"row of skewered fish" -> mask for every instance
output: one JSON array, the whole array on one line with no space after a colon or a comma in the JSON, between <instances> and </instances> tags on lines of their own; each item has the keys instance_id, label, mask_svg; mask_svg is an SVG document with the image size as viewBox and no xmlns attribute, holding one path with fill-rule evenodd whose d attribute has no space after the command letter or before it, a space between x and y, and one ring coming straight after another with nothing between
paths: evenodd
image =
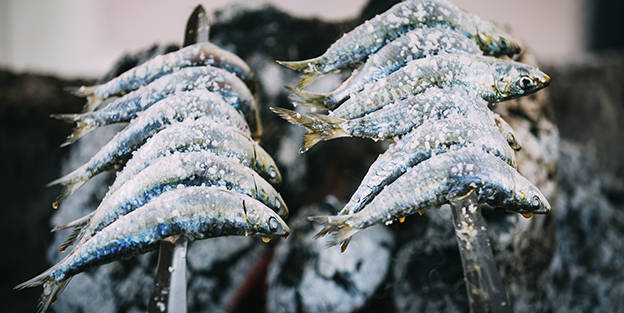
<instances>
[{"instance_id":1,"label":"row of skewered fish","mask_svg":"<svg viewBox=\"0 0 624 313\"><path fill-rule=\"evenodd\" d=\"M87 163L65 176L49 184L66 186L58 201L70 195L92 177L106 170L122 168L97 209L83 217L53 229L73 228L71 235L61 247L61 251L74 246L61 261L38 276L18 286L22 288L43 285L44 289L39 308L40 312L44 311L73 276L93 266L155 249L162 240L174 241L181 236L193 239L232 235L261 236L265 242L275 236L287 236L290 230L283 220L288 214L287 206L273 185L281 182L281 175L273 159L253 138L262 135L258 107L252 91L256 88L250 69L239 57L208 42L185 47L177 51L154 58L101 85L77 88L75 93L89 98L84 113L59 115L55 117L78 123L77 128L64 145L73 142L97 127L120 122L129 122L127 126L102 147Z\"/></svg>"},{"instance_id":2,"label":"row of skewered fish","mask_svg":"<svg viewBox=\"0 0 624 313\"><path fill-rule=\"evenodd\" d=\"M552 207L537 188L517 172L513 149L519 149L513 130L501 117L489 110L493 104L533 93L549 84L550 78L536 68L521 63L493 57L504 55L512 56L521 50L517 41L493 24L478 18L444 0L407 0L357 27L334 43L323 55L313 59L281 64L304 73L298 85L291 89L297 104L328 110L329 114L301 113L281 108L272 110L291 123L302 125L307 130L301 151L306 151L320 141L343 137L361 137L376 140L394 140L393 145L373 163L361 184L344 208L335 216L316 216L309 219L325 226L317 236L330 235L329 245L341 244L343 251L355 233L374 224L405 220L405 216L442 205L476 191L479 203L503 208L529 216L534 213L548 213ZM360 66L341 86L325 95L301 90L316 77L333 71Z\"/></svg>"}]
</instances>

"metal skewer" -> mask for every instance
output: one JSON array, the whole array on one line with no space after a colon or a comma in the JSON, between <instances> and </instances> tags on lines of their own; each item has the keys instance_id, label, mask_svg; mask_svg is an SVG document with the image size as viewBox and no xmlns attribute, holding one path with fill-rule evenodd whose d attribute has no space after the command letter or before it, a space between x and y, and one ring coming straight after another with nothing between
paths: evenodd
<instances>
[{"instance_id":1,"label":"metal skewer","mask_svg":"<svg viewBox=\"0 0 624 313\"><path fill-rule=\"evenodd\" d=\"M511 305L508 299L495 262L487 232L487 226L481 214L477 202L476 195L474 192L465 198L451 202L451 207L455 231L461 257L470 309L471 313L511 313Z\"/></svg>"}]
</instances>

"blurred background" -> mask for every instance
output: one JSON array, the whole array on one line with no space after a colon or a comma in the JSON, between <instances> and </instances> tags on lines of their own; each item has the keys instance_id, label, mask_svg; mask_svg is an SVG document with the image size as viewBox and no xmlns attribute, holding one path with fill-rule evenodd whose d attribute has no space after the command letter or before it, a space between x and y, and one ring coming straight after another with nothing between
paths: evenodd
<instances>
[{"instance_id":1,"label":"blurred background","mask_svg":"<svg viewBox=\"0 0 624 313\"><path fill-rule=\"evenodd\" d=\"M60 257L56 248L66 234L50 234L50 226L74 218L98 205L114 175L100 174L54 211L50 207L60 188L44 188L47 182L83 164L120 128L104 127L67 148L58 147L73 126L48 117L52 113L79 112L85 100L69 94L63 89L108 79L157 54L175 50L181 42L186 19L197 3L216 14L210 40L244 58L258 76L265 134L261 144L275 158L285 178L280 190L292 212L288 222L296 232L287 239L266 245L250 238L226 238L198 241L189 248L189 312L467 312L467 302L458 252L448 210L439 210L406 220L405 224L374 228L357 237L344 255L311 238L314 231L304 216L333 212L347 200L384 146L367 140L344 139L327 142L302 155L297 153L303 131L271 115L267 106L291 107L283 85L293 85L298 76L273 61L302 59L317 56L344 33L399 1L377 0L153 1L0 0L0 161L2 165L0 233L5 240L5 254L1 261L0 301L6 312L33 312L41 288L13 292L12 287L43 270ZM497 261L515 312L624 312L624 149L621 137L624 131L624 1L616 0L451 0L472 13L510 28L530 48L522 61L537 64L554 79L550 87L520 101L508 101L498 106L499 113L512 125L525 148L518 153L521 173L538 185L555 205L552 215L526 219L510 214L484 211ZM144 312L151 287L156 255L152 253L105 265L75 277L50 312ZM327 87L345 77L327 78Z\"/></svg>"},{"instance_id":2,"label":"blurred background","mask_svg":"<svg viewBox=\"0 0 624 313\"><path fill-rule=\"evenodd\" d=\"M116 0L110 1L53 0L44 2L31 0L2 0L0 4L0 66L13 70L41 72L68 77L101 77L123 53L134 52L154 43L166 44L179 42L187 14L199 1L178 1L151 0L131 1ZM623 29L621 20L615 14L622 14L622 2L607 0L527 0L523 1L457 0L455 3L480 16L510 27L532 47L540 60L548 62L577 59L591 50L611 48L616 42L621 48L623 35L618 30ZM257 4L268 3L297 17L316 18L331 21L345 20L359 15L367 0L321 0L315 1L293 0L243 1ZM200 1L210 11L225 8L241 1L233 0Z\"/></svg>"}]
</instances>

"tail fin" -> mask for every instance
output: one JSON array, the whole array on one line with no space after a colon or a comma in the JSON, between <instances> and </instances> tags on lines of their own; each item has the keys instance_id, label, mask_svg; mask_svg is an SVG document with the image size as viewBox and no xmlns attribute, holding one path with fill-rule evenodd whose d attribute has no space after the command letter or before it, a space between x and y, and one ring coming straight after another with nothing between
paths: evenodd
<instances>
[{"instance_id":1,"label":"tail fin","mask_svg":"<svg viewBox=\"0 0 624 313\"><path fill-rule=\"evenodd\" d=\"M312 72L310 73L305 73L300 76L300 79L296 86L297 89L302 89L304 88L316 80L321 74L322 73Z\"/></svg>"},{"instance_id":2,"label":"tail fin","mask_svg":"<svg viewBox=\"0 0 624 313\"><path fill-rule=\"evenodd\" d=\"M94 86L67 87L64 89L68 92L74 95L81 97L87 97L87 102L83 108L83 112L92 112L103 100L94 95L95 91L100 86L96 85Z\"/></svg>"},{"instance_id":3,"label":"tail fin","mask_svg":"<svg viewBox=\"0 0 624 313\"><path fill-rule=\"evenodd\" d=\"M95 213L95 211L92 212L84 216L74 220L66 224L62 225L55 226L55 227L51 229L51 232L54 232L74 227L78 228L78 227L82 228L88 224L88 223L91 218Z\"/></svg>"},{"instance_id":4,"label":"tail fin","mask_svg":"<svg viewBox=\"0 0 624 313\"><path fill-rule=\"evenodd\" d=\"M14 289L19 290L36 286L43 285L43 292L40 298L39 303L37 307L37 313L42 313L46 311L51 303L53 303L58 295L66 286L69 281L69 279L64 280L56 282L53 277L49 276L52 272L53 268L50 268L41 274L32 279L25 282L14 287Z\"/></svg>"},{"instance_id":5,"label":"tail fin","mask_svg":"<svg viewBox=\"0 0 624 313\"><path fill-rule=\"evenodd\" d=\"M299 124L306 128L308 133L304 135L304 142L300 151L303 153L308 150L317 143L321 141L348 136L344 129L342 129L340 125L347 121L344 119L320 114L308 113L300 113L282 108L272 107L270 109L284 119L293 124Z\"/></svg>"},{"instance_id":6,"label":"tail fin","mask_svg":"<svg viewBox=\"0 0 624 313\"><path fill-rule=\"evenodd\" d=\"M298 89L295 87L287 86L283 86L292 93L289 98L294 104L299 105L316 108L324 110L332 109L326 102L329 94L317 93L308 92L303 90Z\"/></svg>"},{"instance_id":7,"label":"tail fin","mask_svg":"<svg viewBox=\"0 0 624 313\"><path fill-rule=\"evenodd\" d=\"M318 60L318 58L312 58L314 59L310 59L299 61L281 61L277 60L276 62L279 64L296 71L304 73L309 73L316 72L316 63Z\"/></svg>"},{"instance_id":8,"label":"tail fin","mask_svg":"<svg viewBox=\"0 0 624 313\"><path fill-rule=\"evenodd\" d=\"M70 234L66 239L61 245L58 250L62 253L64 252L78 240L81 236L85 225L79 225L74 228Z\"/></svg>"},{"instance_id":9,"label":"tail fin","mask_svg":"<svg viewBox=\"0 0 624 313\"><path fill-rule=\"evenodd\" d=\"M327 245L329 247L341 244L341 252L344 252L351 240L352 236L361 230L361 229L349 227L346 223L350 216L346 215L339 215L337 216L314 216L308 217L308 220L325 226L315 235L315 238L319 238L328 235L330 236Z\"/></svg>"},{"instance_id":10,"label":"tail fin","mask_svg":"<svg viewBox=\"0 0 624 313\"><path fill-rule=\"evenodd\" d=\"M57 198L57 203L59 203L70 195L79 188L91 178L91 175L88 174L83 167L81 167L64 176L50 182L45 186L50 187L57 185L63 185L64 189L61 194Z\"/></svg>"},{"instance_id":11,"label":"tail fin","mask_svg":"<svg viewBox=\"0 0 624 313\"><path fill-rule=\"evenodd\" d=\"M53 118L65 121L70 123L74 122L76 123L76 127L72 133L67 138L65 142L61 144L61 148L74 142L84 135L88 133L94 129L98 126L94 121L92 112L86 112L88 113L70 114L55 114L49 115Z\"/></svg>"}]
</instances>

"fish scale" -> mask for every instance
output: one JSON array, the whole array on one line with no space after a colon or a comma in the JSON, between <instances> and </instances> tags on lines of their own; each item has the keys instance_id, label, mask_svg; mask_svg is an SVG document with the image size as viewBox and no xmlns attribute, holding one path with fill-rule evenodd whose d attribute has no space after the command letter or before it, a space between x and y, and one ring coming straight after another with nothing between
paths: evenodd
<instances>
[{"instance_id":1,"label":"fish scale","mask_svg":"<svg viewBox=\"0 0 624 313\"><path fill-rule=\"evenodd\" d=\"M503 136L492 120L492 114L484 113L481 120L469 120L462 116L455 116L437 121L429 121L404 136L389 147L387 151L378 158L370 167L361 184L353 194L351 198L339 214L350 214L357 213L387 185L391 183L410 168L423 161L443 153L470 146L480 147L486 152L490 153L506 162L511 166L516 167L515 155Z\"/></svg>"},{"instance_id":2,"label":"fish scale","mask_svg":"<svg viewBox=\"0 0 624 313\"><path fill-rule=\"evenodd\" d=\"M479 203L503 208L520 213L543 214L550 212L551 208L549 203L537 188L501 159L483 151L480 147L468 147L445 153L424 161L409 169L392 183L388 185L359 212L347 215L310 217L310 219L326 226L317 234L320 236L330 234L330 245L342 244L344 249L353 235L365 228L378 223L392 223L395 219L445 204L451 200L463 197L473 191L477 193Z\"/></svg>"},{"instance_id":3,"label":"fish scale","mask_svg":"<svg viewBox=\"0 0 624 313\"><path fill-rule=\"evenodd\" d=\"M124 94L148 84L157 79L163 76L187 67L196 66L207 65L223 69L236 75L252 90L256 87L253 80L253 76L249 67L244 61L234 54L215 45L209 42L203 42L182 48L176 51L162 55L157 56L142 64L127 71L105 83L98 85L87 87L82 87L76 90L76 93L82 96L92 96L98 99L89 103L91 108L101 101L110 97Z\"/></svg>"},{"instance_id":4,"label":"fish scale","mask_svg":"<svg viewBox=\"0 0 624 313\"><path fill-rule=\"evenodd\" d=\"M213 120L222 125L235 128L248 135L249 131L247 124L239 112L230 106L217 94L203 90L189 92L179 93L160 101L145 111L140 113L124 130L117 134L86 163L70 173L50 183L49 186L58 184L65 185L66 189L59 199L63 199L72 193L90 178L108 169L121 164L128 158L130 153L142 145L151 136L168 125L187 119L193 119L210 114Z\"/></svg>"},{"instance_id":5,"label":"fish scale","mask_svg":"<svg viewBox=\"0 0 624 313\"><path fill-rule=\"evenodd\" d=\"M408 31L418 27L440 25L447 25L461 32L475 41L486 55L514 55L520 51L520 45L508 34L493 24L465 11L444 0L412 0L399 3L383 13L365 22L343 36L330 46L324 54L314 59L294 62L281 62L287 67L307 73L328 73L341 68L347 67L362 61L388 43Z\"/></svg>"},{"instance_id":6,"label":"fish scale","mask_svg":"<svg viewBox=\"0 0 624 313\"><path fill-rule=\"evenodd\" d=\"M75 245L78 246L122 216L145 204L168 190L200 185L216 186L250 196L262 202L282 216L288 216L288 210L282 198L272 186L252 170L240 164L237 160L218 156L208 151L200 151L196 152L177 153L161 158L125 182L122 186L106 195L98 207L86 222L86 225L77 236L80 241ZM62 251L73 242L72 237L61 247Z\"/></svg>"},{"instance_id":7,"label":"fish scale","mask_svg":"<svg viewBox=\"0 0 624 313\"><path fill-rule=\"evenodd\" d=\"M156 134L145 142L138 150L134 151L132 157L118 174L109 192L117 189L129 179L161 157L177 152L186 152L207 150L221 156L234 157L244 165L252 168L272 183L280 183L281 175L274 161L263 148L246 134L235 128L216 123L212 117L203 117L196 120L187 120L169 126Z\"/></svg>"},{"instance_id":8,"label":"fish scale","mask_svg":"<svg viewBox=\"0 0 624 313\"><path fill-rule=\"evenodd\" d=\"M522 96L544 88L549 84L550 77L532 66L516 62L475 55L456 54L454 55L438 55L412 61L393 73L373 83L367 85L361 92L353 95L328 115L348 119L357 118L411 95L420 93L432 87L444 87L459 86L473 91L486 101L494 103ZM525 81L530 80L533 85L526 89L519 88L518 84Z\"/></svg>"}]
</instances>

